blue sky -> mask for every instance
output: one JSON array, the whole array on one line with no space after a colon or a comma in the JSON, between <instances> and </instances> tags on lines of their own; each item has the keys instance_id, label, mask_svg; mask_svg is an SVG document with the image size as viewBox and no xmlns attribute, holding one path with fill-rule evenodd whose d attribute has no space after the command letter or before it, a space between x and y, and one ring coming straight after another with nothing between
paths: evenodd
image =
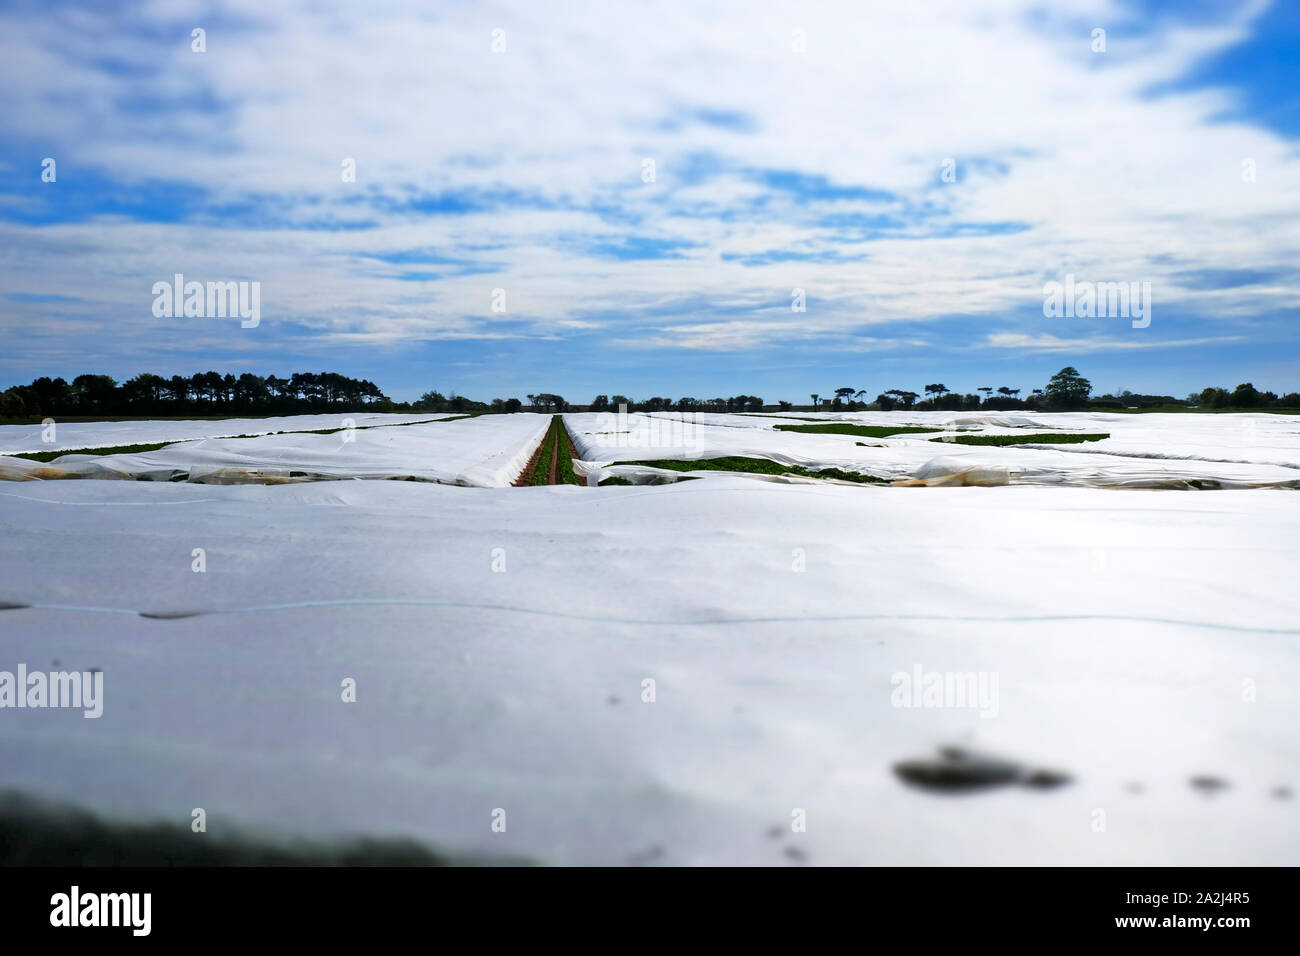
<instances>
[{"instance_id":1,"label":"blue sky","mask_svg":"<svg viewBox=\"0 0 1300 956\"><path fill-rule=\"evenodd\" d=\"M742 392L795 401L836 388L1039 387L1060 366L1074 364L1098 387L1183 394L1211 383L1300 391L1300 9L1294 4L1157 0L862 3L436 3L195 2L0 3L0 248L0 388L44 374L328 370L373 379L399 400L432 388L486 398L552 390L580 402L600 393L710 397ZM194 281L260 281L263 319L255 329L230 320L155 318L151 286L179 272ZM1085 282L1151 282L1152 324L1135 329L1127 318L1045 317L1043 287L1070 274ZM193 29L205 30L206 51L192 51ZM56 160L55 182L40 177L45 158Z\"/></svg>"}]
</instances>

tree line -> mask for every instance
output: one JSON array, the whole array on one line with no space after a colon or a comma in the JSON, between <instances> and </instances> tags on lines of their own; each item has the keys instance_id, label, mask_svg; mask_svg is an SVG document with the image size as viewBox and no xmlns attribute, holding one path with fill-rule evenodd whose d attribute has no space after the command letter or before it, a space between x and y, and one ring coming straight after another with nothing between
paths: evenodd
<instances>
[{"instance_id":1,"label":"tree line","mask_svg":"<svg viewBox=\"0 0 1300 956\"><path fill-rule=\"evenodd\" d=\"M294 373L286 378L209 371L187 376L176 375L168 378L145 372L120 384L110 376L101 374L78 374L70 383L62 378L39 377L26 386L14 386L0 393L0 416L13 417L36 415L58 415L67 416L213 413L270 414L368 408L385 411L394 405L373 382L330 372Z\"/></svg>"},{"instance_id":2,"label":"tree line","mask_svg":"<svg viewBox=\"0 0 1300 956\"><path fill-rule=\"evenodd\" d=\"M258 415L357 410L393 412L507 413L525 410L554 413L569 411L617 412L622 405L629 411L738 413L796 409L794 403L783 400L770 407L760 396L746 394L708 399L655 396L637 401L623 395L598 395L586 406L569 404L560 394L538 392L519 398L494 398L489 403L430 389L413 402L394 402L372 382L331 372L296 372L286 378L211 371L167 378L145 372L120 384L106 374L83 374L72 379L41 377L24 386L14 386L0 393L0 417L46 416L232 414ZM868 402L866 389L834 388L829 395L810 393L810 410L1063 410L1177 406L1213 409L1300 409L1300 393L1274 394L1244 382L1231 391L1214 386L1180 399L1167 395L1136 394L1129 391L1092 397L1092 384L1069 365L1023 397L1021 387L982 386L965 395L940 383L926 384L920 392L899 388L887 389Z\"/></svg>"},{"instance_id":3,"label":"tree line","mask_svg":"<svg viewBox=\"0 0 1300 956\"><path fill-rule=\"evenodd\" d=\"M1260 392L1250 383L1239 384L1232 392L1220 387L1210 387L1188 396L1188 403L1209 408L1239 408L1243 409L1266 408L1300 408L1300 393L1293 392L1279 396L1270 391Z\"/></svg>"},{"instance_id":4,"label":"tree line","mask_svg":"<svg viewBox=\"0 0 1300 956\"><path fill-rule=\"evenodd\" d=\"M813 409L838 411L914 409L919 410L1012 410L1059 410L1145 408L1169 406L1217 409L1300 409L1300 393L1292 392L1280 396L1272 392L1260 392L1250 383L1239 384L1234 391L1213 387L1180 399L1170 395L1140 394L1125 390L1118 395L1106 394L1092 397L1092 384L1074 368L1067 366L1054 375L1044 387L1033 389L1022 398L1022 388L983 386L965 395L950 389L941 382L923 386L924 398L916 391L895 388L877 394L873 401L866 401L866 390L843 387L834 389L830 397L810 392Z\"/></svg>"},{"instance_id":5,"label":"tree line","mask_svg":"<svg viewBox=\"0 0 1300 956\"><path fill-rule=\"evenodd\" d=\"M692 397L682 397L678 399L656 396L638 402L621 395L606 396L602 394L597 396L588 407L589 412L618 411L621 406L626 406L628 411L643 411L647 412L668 411L747 412L763 411L765 407L763 398L751 395L740 395L727 398L699 399ZM780 402L781 409L788 409L793 406L788 402Z\"/></svg>"},{"instance_id":6,"label":"tree line","mask_svg":"<svg viewBox=\"0 0 1300 956\"><path fill-rule=\"evenodd\" d=\"M527 403L515 398L504 399L498 398L486 403L455 395L445 396L437 391L428 391L409 406L397 405L398 409L409 408L416 411L459 412L501 411L510 412L524 410L555 413L568 411L617 412L622 406L628 411L656 412L665 411L753 412L765 410L764 400L760 396L740 395L728 398L698 399L691 397L674 398L656 396L637 401L624 395L597 395L588 405L573 405L557 394L540 392L526 395ZM787 410L793 407L792 402L779 402L779 409Z\"/></svg>"}]
</instances>

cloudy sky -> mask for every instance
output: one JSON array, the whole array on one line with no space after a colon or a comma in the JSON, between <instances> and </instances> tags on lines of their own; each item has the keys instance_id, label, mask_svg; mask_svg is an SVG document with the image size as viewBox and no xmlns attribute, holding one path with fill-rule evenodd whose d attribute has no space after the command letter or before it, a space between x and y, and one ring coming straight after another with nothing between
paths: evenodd
<instances>
[{"instance_id":1,"label":"cloudy sky","mask_svg":"<svg viewBox=\"0 0 1300 956\"><path fill-rule=\"evenodd\" d=\"M330 370L371 378L400 400L434 387L483 399L551 390L581 402L600 392L710 396L743 392L796 401L833 388L1038 387L1060 366L1073 363L1099 388L1183 394L1209 384L1300 390L1300 4L1160 0L818 2L319 2L315 0L96 3L0 2L0 388L44 375ZM260 281L262 321L255 329L227 319L154 317L152 285L178 273L190 280ZM1151 282L1152 322L1043 316L1043 285L1071 274L1081 281ZM55 159L55 182L42 181L44 159ZM803 289L807 310L792 312L794 289Z\"/></svg>"}]
</instances>

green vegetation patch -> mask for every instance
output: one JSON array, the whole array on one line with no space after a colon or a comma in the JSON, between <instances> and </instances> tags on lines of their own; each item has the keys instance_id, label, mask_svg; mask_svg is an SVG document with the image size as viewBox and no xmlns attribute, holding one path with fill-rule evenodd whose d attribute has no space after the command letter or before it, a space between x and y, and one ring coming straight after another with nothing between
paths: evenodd
<instances>
[{"instance_id":1,"label":"green vegetation patch","mask_svg":"<svg viewBox=\"0 0 1300 956\"><path fill-rule=\"evenodd\" d=\"M71 449L41 452L32 452L9 455L9 457L21 458L41 462L49 462L66 455L83 455L100 456L116 454L130 454L148 452L157 450L168 445L179 444L178 440L168 442L115 446Z\"/></svg>"},{"instance_id":2,"label":"green vegetation patch","mask_svg":"<svg viewBox=\"0 0 1300 956\"><path fill-rule=\"evenodd\" d=\"M576 476L573 467L573 457L574 451L561 417L557 415L554 419L554 425L557 434L559 457L557 464L557 483L573 485L586 484Z\"/></svg>"},{"instance_id":3,"label":"green vegetation patch","mask_svg":"<svg viewBox=\"0 0 1300 956\"><path fill-rule=\"evenodd\" d=\"M550 470L554 462L556 484L564 484L577 485L586 483L579 480L573 469L573 447L560 415L553 415L552 421L542 442L534 470L528 482L529 486L544 486L550 484Z\"/></svg>"},{"instance_id":4,"label":"green vegetation patch","mask_svg":"<svg viewBox=\"0 0 1300 956\"><path fill-rule=\"evenodd\" d=\"M779 424L775 426L775 430L804 433L853 435L862 437L883 438L896 435L920 433L936 433L944 429L918 426L871 426L846 423L824 423L812 425L793 425Z\"/></svg>"},{"instance_id":5,"label":"green vegetation patch","mask_svg":"<svg viewBox=\"0 0 1300 956\"><path fill-rule=\"evenodd\" d=\"M536 466L530 481L530 486L543 486L549 484L549 473L551 459L555 448L554 433L554 425L544 437L541 448L541 452L537 460Z\"/></svg>"},{"instance_id":6,"label":"green vegetation patch","mask_svg":"<svg viewBox=\"0 0 1300 956\"><path fill-rule=\"evenodd\" d=\"M966 435L932 439L929 441L953 444L988 446L1004 446L1026 444L1058 444L1079 443L1102 440L1110 437L1109 433L1041 433L1024 435Z\"/></svg>"},{"instance_id":7,"label":"green vegetation patch","mask_svg":"<svg viewBox=\"0 0 1300 956\"><path fill-rule=\"evenodd\" d=\"M694 460L669 459L618 463L666 469L683 472L701 470L714 470L776 475L792 474L812 478L831 478L861 483L883 483L888 479L830 468L811 470L801 466L785 465L767 459L733 456Z\"/></svg>"}]
</instances>

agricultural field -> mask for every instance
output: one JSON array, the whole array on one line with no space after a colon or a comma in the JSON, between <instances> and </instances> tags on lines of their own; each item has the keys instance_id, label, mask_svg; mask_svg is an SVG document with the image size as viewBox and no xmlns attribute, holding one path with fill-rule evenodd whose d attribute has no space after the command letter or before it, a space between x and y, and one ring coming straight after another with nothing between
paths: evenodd
<instances>
[{"instance_id":1,"label":"agricultural field","mask_svg":"<svg viewBox=\"0 0 1300 956\"><path fill-rule=\"evenodd\" d=\"M820 415L825 424L809 424L809 416L680 414L580 414L566 416L580 454L603 479L615 476L635 483L659 481L663 476L631 463L672 457L687 461L728 456L763 459L806 469L834 468L904 483L975 485L1033 484L1115 488L1260 487L1300 487L1300 417L1263 414L1210 416L1065 413L864 412Z\"/></svg>"},{"instance_id":2,"label":"agricultural field","mask_svg":"<svg viewBox=\"0 0 1300 956\"><path fill-rule=\"evenodd\" d=\"M0 629L7 659L102 674L102 715L44 708L11 711L0 725L0 762L11 794L81 810L119 827L187 820L201 799L213 840L297 841L402 840L455 860L587 864L1293 864L1300 852L1300 587L1300 416L871 412L808 416L619 414L337 417L59 425L54 449L33 425L0 430ZM502 833L488 826L498 808L510 822Z\"/></svg>"},{"instance_id":3,"label":"agricultural field","mask_svg":"<svg viewBox=\"0 0 1300 956\"><path fill-rule=\"evenodd\" d=\"M83 449L154 444L196 439L258 436L291 431L295 432L344 428L344 416L325 414L264 418L238 418L199 420L135 420L88 422L58 422L52 432L41 424L21 425L0 425L0 454L66 452ZM364 428L379 424L405 424L452 417L448 415L422 413L408 414L359 413L345 417L355 427Z\"/></svg>"}]
</instances>

